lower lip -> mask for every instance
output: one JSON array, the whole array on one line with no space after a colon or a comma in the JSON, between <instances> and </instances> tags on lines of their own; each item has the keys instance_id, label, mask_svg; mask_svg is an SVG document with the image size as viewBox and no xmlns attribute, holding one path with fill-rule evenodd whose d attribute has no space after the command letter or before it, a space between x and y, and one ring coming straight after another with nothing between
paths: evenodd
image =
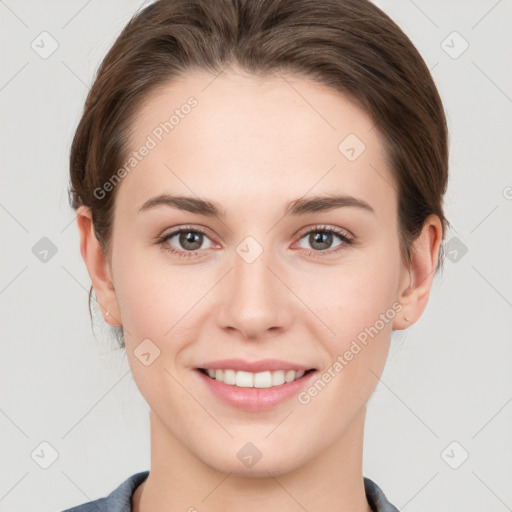
<instances>
[{"instance_id":1,"label":"lower lip","mask_svg":"<svg viewBox=\"0 0 512 512\"><path fill-rule=\"evenodd\" d=\"M210 390L216 396L222 401L236 408L249 411L261 411L270 409L275 406L296 395L308 384L317 371L312 371L298 379L278 386L267 388L240 387L226 384L210 377L197 369L195 371Z\"/></svg>"}]
</instances>

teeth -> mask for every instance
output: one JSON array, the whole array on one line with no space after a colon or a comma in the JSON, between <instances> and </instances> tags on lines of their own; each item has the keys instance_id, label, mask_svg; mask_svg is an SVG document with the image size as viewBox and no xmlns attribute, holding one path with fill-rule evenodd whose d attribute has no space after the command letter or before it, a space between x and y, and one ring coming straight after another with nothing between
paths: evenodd
<instances>
[{"instance_id":1,"label":"teeth","mask_svg":"<svg viewBox=\"0 0 512 512\"><path fill-rule=\"evenodd\" d=\"M291 370L265 371L257 373L242 371L236 371L232 369L227 369L223 370L217 369L207 369L208 376L226 384L242 387L269 388L291 382L303 376L305 372L304 370L297 371Z\"/></svg>"}]
</instances>

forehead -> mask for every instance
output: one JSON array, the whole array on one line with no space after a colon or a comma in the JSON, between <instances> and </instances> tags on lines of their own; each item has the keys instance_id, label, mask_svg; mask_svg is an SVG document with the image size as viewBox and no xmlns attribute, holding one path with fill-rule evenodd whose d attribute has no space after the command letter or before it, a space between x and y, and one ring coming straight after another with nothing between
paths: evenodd
<instances>
[{"instance_id":1,"label":"forehead","mask_svg":"<svg viewBox=\"0 0 512 512\"><path fill-rule=\"evenodd\" d=\"M221 73L218 77L204 72L193 72L181 77L153 92L141 105L133 121L129 142L131 165L125 166L127 170L116 201L129 206L133 212L152 195L166 192L208 197L225 204L227 212L237 197L246 206L271 200L281 207L284 201L303 196L308 193L337 192L363 196L366 201L393 207L396 200L393 180L388 169L380 135L369 116L339 92L298 75L281 75L265 79L234 73Z\"/></svg>"}]
</instances>

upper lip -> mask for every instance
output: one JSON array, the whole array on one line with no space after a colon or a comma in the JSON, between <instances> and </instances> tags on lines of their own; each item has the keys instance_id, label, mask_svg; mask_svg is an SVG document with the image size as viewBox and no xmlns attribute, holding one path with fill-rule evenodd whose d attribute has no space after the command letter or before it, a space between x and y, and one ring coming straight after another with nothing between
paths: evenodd
<instances>
[{"instance_id":1,"label":"upper lip","mask_svg":"<svg viewBox=\"0 0 512 512\"><path fill-rule=\"evenodd\" d=\"M212 361L203 363L199 368L206 369L232 369L238 371L245 371L253 373L261 372L267 370L271 371L284 370L305 370L313 369L313 367L287 361L275 359L266 359L255 361L247 361L237 358L232 358L230 359L225 359Z\"/></svg>"}]
</instances>

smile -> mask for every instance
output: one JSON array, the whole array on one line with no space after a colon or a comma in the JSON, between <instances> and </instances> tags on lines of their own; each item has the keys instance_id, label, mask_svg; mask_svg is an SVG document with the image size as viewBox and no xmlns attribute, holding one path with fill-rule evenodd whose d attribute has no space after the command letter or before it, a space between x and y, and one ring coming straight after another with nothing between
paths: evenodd
<instances>
[{"instance_id":1,"label":"smile","mask_svg":"<svg viewBox=\"0 0 512 512\"><path fill-rule=\"evenodd\" d=\"M194 373L199 377L200 381L211 394L222 402L232 407L246 411L257 412L268 410L293 399L307 386L318 372L314 369L306 370L286 370L262 371L254 373L242 370L227 369L214 369L196 368Z\"/></svg>"},{"instance_id":2,"label":"smile","mask_svg":"<svg viewBox=\"0 0 512 512\"><path fill-rule=\"evenodd\" d=\"M302 378L305 374L315 370L311 369L306 371L302 370L280 370L272 371L268 370L255 373L241 370L237 371L233 369L206 369L200 368L199 370L211 378L228 385L246 388L268 388L280 386L286 383Z\"/></svg>"}]
</instances>

